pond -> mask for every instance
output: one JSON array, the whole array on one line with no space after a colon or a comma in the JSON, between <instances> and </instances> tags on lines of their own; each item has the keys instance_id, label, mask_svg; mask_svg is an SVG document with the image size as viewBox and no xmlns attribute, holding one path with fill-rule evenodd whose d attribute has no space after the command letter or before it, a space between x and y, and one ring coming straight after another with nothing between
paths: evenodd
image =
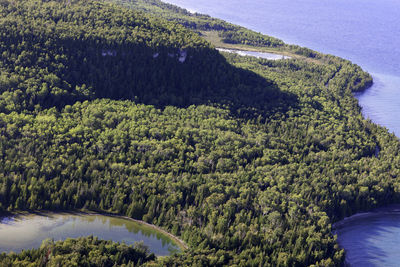
<instances>
[{"instance_id":1,"label":"pond","mask_svg":"<svg viewBox=\"0 0 400 267\"><path fill-rule=\"evenodd\" d=\"M278 54L271 53L265 52L249 51L241 50L237 50L220 48L216 48L218 51L231 53L235 53L241 56L249 56L253 57L266 59L271 60L290 59L291 57Z\"/></svg>"},{"instance_id":2,"label":"pond","mask_svg":"<svg viewBox=\"0 0 400 267\"><path fill-rule=\"evenodd\" d=\"M177 240L175 240L166 233L151 226L128 219L120 217L102 215L98 214L74 213L44 213L42 214L36 214L18 215L2 218L0 222L0 252L19 252L25 249L39 248L43 240L48 238L56 240L63 240L67 238L74 238L92 235L105 240L112 240L116 242L124 242L127 244L133 244L142 241L156 256L166 256L181 250Z\"/></svg>"},{"instance_id":3,"label":"pond","mask_svg":"<svg viewBox=\"0 0 400 267\"><path fill-rule=\"evenodd\" d=\"M343 57L352 61L371 73L374 79L374 85L364 92L355 94L363 110L363 115L369 118L374 122L386 127L400 137L400 51L399 47L400 39L400 5L398 0L383 0L379 1L369 0L338 0L330 1L308 0L299 1L285 0L276 1L270 0L222 0L218 1L206 0L165 0L166 2L187 8L194 12L205 13L281 39L286 42L308 47L324 53L332 54ZM346 261L353 266L400 266L400 211L387 211L382 211L359 215L347 219L337 226L338 241L346 252Z\"/></svg>"},{"instance_id":4,"label":"pond","mask_svg":"<svg viewBox=\"0 0 400 267\"><path fill-rule=\"evenodd\" d=\"M388 208L376 210L372 212L358 214L345 219L339 222L334 225L334 234L337 234L340 246L346 250L346 264L350 266L399 266L400 260L400 207L390 207Z\"/></svg>"},{"instance_id":5,"label":"pond","mask_svg":"<svg viewBox=\"0 0 400 267\"><path fill-rule=\"evenodd\" d=\"M250 0L246 1L238 0L163 0L166 2L186 8L192 11L207 14L247 28L279 38L286 42L303 46L325 53L336 55L352 61L371 73L374 79L374 86L366 91L365 94L356 94L360 104L363 108L363 115L369 118L374 122L386 127L400 137L400 101L400 50L398 45L400 41L400 5L398 0L354 0L350 1L344 0L323 1L317 0L304 0L300 1L284 0Z\"/></svg>"}]
</instances>

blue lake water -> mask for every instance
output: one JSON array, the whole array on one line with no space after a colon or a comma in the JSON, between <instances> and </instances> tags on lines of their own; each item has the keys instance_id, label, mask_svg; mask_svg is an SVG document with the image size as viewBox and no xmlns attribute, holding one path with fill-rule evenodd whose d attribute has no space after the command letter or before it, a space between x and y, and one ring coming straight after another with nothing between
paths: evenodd
<instances>
[{"instance_id":1,"label":"blue lake water","mask_svg":"<svg viewBox=\"0 0 400 267\"><path fill-rule=\"evenodd\" d=\"M365 116L400 136L400 64L400 2L396 0L315 0L220 0L216 1L206 0L165 0L168 2L186 8L191 11L208 14L281 39L286 42L308 47L321 52L340 56L358 64L374 76L375 85L363 94L357 95Z\"/></svg>"},{"instance_id":2,"label":"blue lake water","mask_svg":"<svg viewBox=\"0 0 400 267\"><path fill-rule=\"evenodd\" d=\"M349 266L360 266L367 267L372 266L399 267L400 257L400 250L399 246L400 242L400 211L398 210L378 211L364 214L360 214L346 219L338 224L335 231L338 236L338 241L340 245L346 249L346 261Z\"/></svg>"},{"instance_id":3,"label":"blue lake water","mask_svg":"<svg viewBox=\"0 0 400 267\"><path fill-rule=\"evenodd\" d=\"M278 0L165 0L165 1L185 8L190 11L207 14L281 39L285 42L305 46L324 53L333 54L350 60L371 73L374 79L374 85L364 92L356 95L363 110L364 116L381 125L386 127L400 138L400 0L392 0ZM346 261L353 266L400 266L400 211L390 212L375 213L357 217L344 221L342 226L336 231L340 245L346 249Z\"/></svg>"}]
</instances>

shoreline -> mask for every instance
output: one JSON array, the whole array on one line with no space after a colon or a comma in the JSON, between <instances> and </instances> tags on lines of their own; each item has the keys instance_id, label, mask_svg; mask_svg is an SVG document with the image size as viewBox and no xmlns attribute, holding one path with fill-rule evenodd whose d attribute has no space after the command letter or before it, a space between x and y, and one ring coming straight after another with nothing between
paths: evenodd
<instances>
[{"instance_id":1,"label":"shoreline","mask_svg":"<svg viewBox=\"0 0 400 267\"><path fill-rule=\"evenodd\" d=\"M282 54L275 53L262 51L258 50L251 51L251 50L236 49L236 48L229 49L221 47L214 48L220 52L224 52L229 53L236 54L240 56L247 56L264 59L271 60L280 60L291 59L292 57ZM260 55L253 55L250 53L257 53Z\"/></svg>"},{"instance_id":2,"label":"shoreline","mask_svg":"<svg viewBox=\"0 0 400 267\"><path fill-rule=\"evenodd\" d=\"M344 226L350 222L365 218L389 214L400 214L400 204L390 204L388 205L372 209L370 211L360 212L344 218L343 219L332 224L332 229L333 231Z\"/></svg>"},{"instance_id":3,"label":"shoreline","mask_svg":"<svg viewBox=\"0 0 400 267\"><path fill-rule=\"evenodd\" d=\"M83 215L99 215L118 218L129 220L148 227L161 233L169 237L174 243L181 251L181 253L190 248L183 240L178 237L155 225L148 223L144 221L131 218L127 216L106 212L101 212L85 210L64 210L58 211L42 210L40 211L24 211L8 212L0 215L0 222L3 223L3 220L12 217L24 216L29 215L45 216L59 214ZM161 256L156 256L159 257Z\"/></svg>"},{"instance_id":4,"label":"shoreline","mask_svg":"<svg viewBox=\"0 0 400 267\"><path fill-rule=\"evenodd\" d=\"M113 214L92 213L92 215L105 215L107 216L121 218L133 221L137 223L142 224L160 232L166 235L176 242L176 245L182 250L181 252L188 249L189 248L187 244L182 240L178 237L153 224L148 223L144 221L135 219L125 216ZM90 215L91 215L91 213L87 213Z\"/></svg>"},{"instance_id":5,"label":"shoreline","mask_svg":"<svg viewBox=\"0 0 400 267\"><path fill-rule=\"evenodd\" d=\"M259 47L251 45L224 43L218 35L218 30L200 30L201 36L208 41L214 45L216 50L223 49L230 50L243 51L274 54L283 56L285 60L286 59L295 58L300 58L313 61L315 64L319 61L308 57L306 57L296 54L289 50L285 49L285 47L296 46L307 48L309 47L304 44L298 44L296 41L296 44L283 41L282 37L277 37L273 35L269 35L268 33L245 27L238 23L233 21L227 20L223 18L211 16L212 17L229 23L235 25L248 29L252 31L261 33L261 34L282 40L284 44L284 48ZM371 81L367 83L361 88L356 90L352 90L353 96L358 100L355 94L364 92L371 88L374 84L373 78ZM176 6L182 9L187 10L192 9L167 0L161 0L161 2ZM351 60L341 56L333 55L357 65L359 63L355 63ZM310 49L322 55L330 55L330 53L324 52L320 52L314 49ZM372 74L364 69L361 65L359 65L363 71L369 74L372 79ZM206 12L199 11L194 14L205 14L209 16ZM386 127L377 122L373 122L379 126ZM367 117L363 116L366 121ZM237 54L237 52L233 52Z\"/></svg>"}]
</instances>

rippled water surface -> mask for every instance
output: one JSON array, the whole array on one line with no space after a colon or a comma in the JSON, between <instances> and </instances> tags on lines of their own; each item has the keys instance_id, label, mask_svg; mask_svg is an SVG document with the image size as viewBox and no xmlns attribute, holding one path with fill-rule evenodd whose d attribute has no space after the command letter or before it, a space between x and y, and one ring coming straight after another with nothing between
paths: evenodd
<instances>
[{"instance_id":1,"label":"rippled water surface","mask_svg":"<svg viewBox=\"0 0 400 267\"><path fill-rule=\"evenodd\" d=\"M400 137L400 1L393 0L280 0L167 0L165 1L188 9L193 12L205 13L281 39L287 43L292 43L308 47L321 52L337 55L352 61L371 73L374 79L374 85L366 91L355 95L363 109L363 114L377 123L386 127ZM400 212L380 212L356 217L345 221L341 228L337 230L339 241L347 252L346 260L353 266L400 266Z\"/></svg>"},{"instance_id":2,"label":"rippled water surface","mask_svg":"<svg viewBox=\"0 0 400 267\"><path fill-rule=\"evenodd\" d=\"M2 218L0 224L0 252L18 252L24 249L38 248L45 239L63 240L67 238L74 238L92 235L105 240L112 240L116 242L124 242L127 244L133 244L141 241L149 247L150 251L159 256L163 256L179 251L179 247L165 234L158 231L146 225L122 218L100 215L78 214L56 214L50 213L41 215L24 215Z\"/></svg>"},{"instance_id":3,"label":"rippled water surface","mask_svg":"<svg viewBox=\"0 0 400 267\"><path fill-rule=\"evenodd\" d=\"M400 260L400 212L392 212L380 212L357 215L341 222L336 231L339 244L346 250L346 261L351 266L361 266L365 267L372 266L394 266L399 266Z\"/></svg>"},{"instance_id":4,"label":"rippled water surface","mask_svg":"<svg viewBox=\"0 0 400 267\"><path fill-rule=\"evenodd\" d=\"M201 13L205 13L281 39L287 42L309 47L322 52L341 56L358 64L373 75L376 84L365 93L357 95L361 105L364 109L363 114L400 136L400 19L400 1L396 0L291 0L166 0L164 1Z\"/></svg>"}]
</instances>

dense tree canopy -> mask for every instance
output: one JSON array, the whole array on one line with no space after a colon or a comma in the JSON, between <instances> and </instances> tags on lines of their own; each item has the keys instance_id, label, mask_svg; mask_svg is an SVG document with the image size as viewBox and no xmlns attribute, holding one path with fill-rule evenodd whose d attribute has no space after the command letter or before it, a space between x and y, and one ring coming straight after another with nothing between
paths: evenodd
<instances>
[{"instance_id":1,"label":"dense tree canopy","mask_svg":"<svg viewBox=\"0 0 400 267\"><path fill-rule=\"evenodd\" d=\"M345 257L331 232L331 224L343 217L387 203L399 201L399 144L396 137L362 117L352 91L364 89L371 81L371 77L357 66L338 58L311 52L312 60L293 59L273 61L220 53L196 34L175 23L106 3L94 1L76 1L2 0L0 4L0 178L0 211L23 210L64 210L87 209L117 213L158 225L184 239L190 248L183 253L160 259L145 264L184 265L263 265L270 266L339 265ZM60 250L59 260L65 263L73 257L88 261L94 253L101 253L119 265L115 251L132 251L124 246L109 243L105 246L116 246L113 252L103 250L104 242L89 238L52 244L60 247L77 241L84 250ZM18 261L37 262L43 254L40 249L0 258L8 264Z\"/></svg>"},{"instance_id":2,"label":"dense tree canopy","mask_svg":"<svg viewBox=\"0 0 400 267\"><path fill-rule=\"evenodd\" d=\"M153 254L149 255L146 248L140 242L134 247L109 241L99 240L95 237L90 236L85 238L69 239L62 241L55 242L51 240L44 240L40 248L24 251L19 254L11 253L7 255L4 253L0 254L0 264L5 267L20 266L30 266L34 267L41 266L75 266L79 267L104 266L137 266L147 262L151 261L155 258Z\"/></svg>"}]
</instances>

